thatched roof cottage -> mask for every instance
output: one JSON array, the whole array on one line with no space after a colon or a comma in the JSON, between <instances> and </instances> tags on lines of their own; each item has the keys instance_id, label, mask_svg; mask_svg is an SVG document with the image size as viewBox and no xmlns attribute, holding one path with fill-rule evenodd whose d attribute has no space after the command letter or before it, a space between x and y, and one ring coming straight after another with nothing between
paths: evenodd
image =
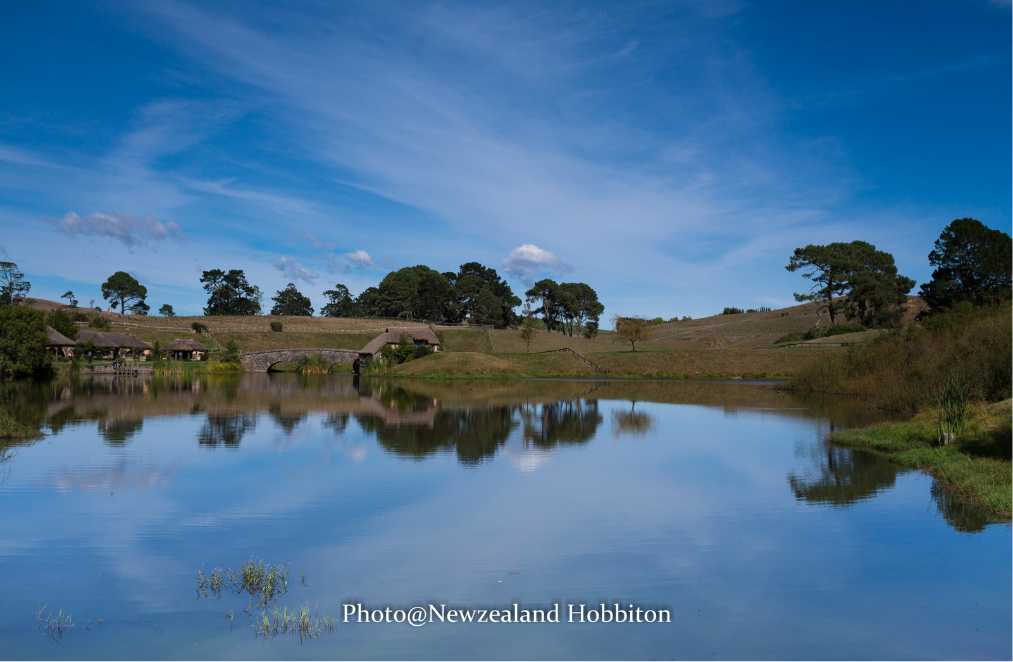
<instances>
[{"instance_id":1,"label":"thatched roof cottage","mask_svg":"<svg viewBox=\"0 0 1013 662\"><path fill-rule=\"evenodd\" d=\"M77 345L85 345L91 342L98 350L125 350L133 355L149 353L153 348L151 345L132 334L124 333L101 332L88 329L80 329L78 332Z\"/></svg>"},{"instance_id":2,"label":"thatched roof cottage","mask_svg":"<svg viewBox=\"0 0 1013 662\"><path fill-rule=\"evenodd\" d=\"M440 351L441 344L433 329L426 327L386 327L385 331L372 340L359 352L363 355L376 355L384 346L399 344L402 333L408 335L415 345L428 345L435 351Z\"/></svg>"},{"instance_id":3,"label":"thatched roof cottage","mask_svg":"<svg viewBox=\"0 0 1013 662\"><path fill-rule=\"evenodd\" d=\"M200 360L208 351L207 347L195 340L189 339L176 339L161 348L161 351L166 352L171 358L183 360Z\"/></svg>"}]
</instances>

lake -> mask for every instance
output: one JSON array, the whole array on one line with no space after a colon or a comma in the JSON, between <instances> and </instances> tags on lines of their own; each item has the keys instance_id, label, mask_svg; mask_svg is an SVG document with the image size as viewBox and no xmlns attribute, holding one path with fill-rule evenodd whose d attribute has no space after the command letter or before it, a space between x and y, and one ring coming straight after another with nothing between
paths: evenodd
<instances>
[{"instance_id":1,"label":"lake","mask_svg":"<svg viewBox=\"0 0 1013 662\"><path fill-rule=\"evenodd\" d=\"M930 476L866 453L827 446L830 431L887 420L861 401L783 393L768 384L717 382L534 380L458 382L363 379L342 375L247 374L168 379L134 378L5 385L4 396L22 416L44 422L45 439L3 449L0 461L4 532L1 544L0 655L6 659L240 659L337 658L368 659L903 659L916 658L1011 659L1011 530L944 493ZM238 571L252 558L248 571L287 572L287 585L243 584ZM283 615L307 606L302 633ZM216 598L214 569L223 569Z\"/></svg>"}]
</instances>

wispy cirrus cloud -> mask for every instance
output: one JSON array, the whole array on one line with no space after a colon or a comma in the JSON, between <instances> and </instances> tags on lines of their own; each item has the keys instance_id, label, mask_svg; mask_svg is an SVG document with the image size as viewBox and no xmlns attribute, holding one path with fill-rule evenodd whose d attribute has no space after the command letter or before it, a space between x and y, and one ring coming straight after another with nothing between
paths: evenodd
<instances>
[{"instance_id":1,"label":"wispy cirrus cloud","mask_svg":"<svg viewBox=\"0 0 1013 662\"><path fill-rule=\"evenodd\" d=\"M573 267L564 263L561 259L551 252L530 244L525 244L512 250L508 256L502 259L502 264L505 272L518 278L524 283L529 286L533 284L535 275L549 271L559 274L573 273Z\"/></svg>"},{"instance_id":2,"label":"wispy cirrus cloud","mask_svg":"<svg viewBox=\"0 0 1013 662\"><path fill-rule=\"evenodd\" d=\"M283 256L273 263L274 267L292 281L301 280L310 283L315 283L318 273L301 265L294 257Z\"/></svg>"},{"instance_id":3,"label":"wispy cirrus cloud","mask_svg":"<svg viewBox=\"0 0 1013 662\"><path fill-rule=\"evenodd\" d=\"M310 242L315 249L323 251L333 251L335 247L333 243L322 240L309 232L299 231L293 231L292 235L304 238Z\"/></svg>"},{"instance_id":4,"label":"wispy cirrus cloud","mask_svg":"<svg viewBox=\"0 0 1013 662\"><path fill-rule=\"evenodd\" d=\"M181 241L186 239L176 222L161 223L151 213L139 219L128 213L122 212L96 212L82 217L74 212L69 212L62 218L42 217L44 221L52 225L56 231L72 238L79 235L109 237L120 241L132 250L149 242L170 239Z\"/></svg>"}]
</instances>

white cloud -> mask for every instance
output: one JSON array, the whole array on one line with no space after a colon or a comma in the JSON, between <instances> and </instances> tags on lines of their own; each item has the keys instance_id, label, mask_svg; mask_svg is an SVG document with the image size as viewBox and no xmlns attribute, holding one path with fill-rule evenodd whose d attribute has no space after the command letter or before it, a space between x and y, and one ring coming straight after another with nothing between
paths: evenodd
<instances>
[{"instance_id":1,"label":"white cloud","mask_svg":"<svg viewBox=\"0 0 1013 662\"><path fill-rule=\"evenodd\" d=\"M375 269L380 268L375 262L368 252L360 249L352 252L346 253L339 257L332 253L328 255L328 266L327 268L330 273L336 273L349 274L352 269L359 271L367 269ZM384 265L392 269L394 264L385 256L381 260Z\"/></svg>"},{"instance_id":2,"label":"white cloud","mask_svg":"<svg viewBox=\"0 0 1013 662\"><path fill-rule=\"evenodd\" d=\"M564 263L551 252L530 244L525 244L512 250L508 257L501 259L505 272L519 278L523 282L529 286L533 283L535 275L540 272L549 271L554 271L560 274L573 272L573 267Z\"/></svg>"},{"instance_id":3,"label":"white cloud","mask_svg":"<svg viewBox=\"0 0 1013 662\"><path fill-rule=\"evenodd\" d=\"M78 235L91 235L111 237L119 240L131 249L142 245L149 240L161 240L170 238L181 241L185 238L176 222L161 223L150 213L139 220L129 213L119 212L97 212L81 218L76 212L70 212L60 219L43 216L43 220L53 225L57 231L71 237Z\"/></svg>"},{"instance_id":4,"label":"white cloud","mask_svg":"<svg viewBox=\"0 0 1013 662\"><path fill-rule=\"evenodd\" d=\"M274 267L287 276L290 280L302 280L308 283L314 283L318 275L317 273L303 266L293 257L285 257L283 256L274 262Z\"/></svg>"},{"instance_id":5,"label":"white cloud","mask_svg":"<svg viewBox=\"0 0 1013 662\"><path fill-rule=\"evenodd\" d=\"M353 252L344 254L345 259L356 269L375 268L377 266L367 252L363 250L358 250Z\"/></svg>"}]
</instances>

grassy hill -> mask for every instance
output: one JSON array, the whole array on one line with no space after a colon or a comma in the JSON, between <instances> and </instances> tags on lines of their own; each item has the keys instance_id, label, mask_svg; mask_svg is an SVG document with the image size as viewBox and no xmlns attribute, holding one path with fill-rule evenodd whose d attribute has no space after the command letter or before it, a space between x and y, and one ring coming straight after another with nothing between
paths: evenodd
<instances>
[{"instance_id":1,"label":"grassy hill","mask_svg":"<svg viewBox=\"0 0 1013 662\"><path fill-rule=\"evenodd\" d=\"M551 354L542 359L510 357L570 348L610 370L610 374L634 376L788 376L813 354L837 350L816 347L776 348L775 342L788 332L803 332L818 323L817 304L809 303L774 311L723 315L656 325L654 339L637 345L637 353L630 346L612 343L612 331L602 330L594 340L539 329L528 348L517 329L489 330L457 326L437 327L447 356L437 356L399 369L408 374L462 374L536 375L595 374L595 370L577 358ZM219 343L235 340L243 352L285 348L313 347L360 349L388 326L418 325L401 320L306 317L248 316L174 317L139 316L102 312L115 330L126 329L146 341L166 343L176 338L195 337L190 326L195 320L204 324ZM878 334L872 331L812 341L808 344L866 342ZM925 305L916 297L911 297L905 319L909 324ZM33 306L46 310L65 307L62 303L39 300ZM281 333L270 331L272 321L284 325ZM498 358L492 364L476 355ZM820 325L830 324L824 315Z\"/></svg>"}]
</instances>

